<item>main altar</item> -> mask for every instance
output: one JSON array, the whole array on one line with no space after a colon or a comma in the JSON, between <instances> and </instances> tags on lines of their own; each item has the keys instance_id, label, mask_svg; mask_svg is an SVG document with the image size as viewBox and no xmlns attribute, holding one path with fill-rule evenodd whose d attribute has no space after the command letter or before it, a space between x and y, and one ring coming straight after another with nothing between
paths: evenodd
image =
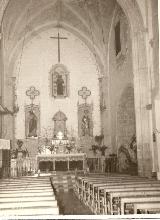
<instances>
[{"instance_id":1,"label":"main altar","mask_svg":"<svg viewBox=\"0 0 160 220\"><path fill-rule=\"evenodd\" d=\"M38 155L36 156L37 166L40 171L61 171L78 170L84 170L85 168L85 154L83 153L74 153L66 154L60 153L62 154L53 154L49 155L45 154Z\"/></svg>"},{"instance_id":2,"label":"main altar","mask_svg":"<svg viewBox=\"0 0 160 220\"><path fill-rule=\"evenodd\" d=\"M86 154L81 152L80 151L76 146L75 141L73 137L71 139L67 138L68 137L63 134L63 132L59 131L55 137L49 142L51 143L47 145L47 143L39 148L38 154L36 156L37 170L44 171L42 172L49 171L59 171L84 170L85 166Z\"/></svg>"}]
</instances>

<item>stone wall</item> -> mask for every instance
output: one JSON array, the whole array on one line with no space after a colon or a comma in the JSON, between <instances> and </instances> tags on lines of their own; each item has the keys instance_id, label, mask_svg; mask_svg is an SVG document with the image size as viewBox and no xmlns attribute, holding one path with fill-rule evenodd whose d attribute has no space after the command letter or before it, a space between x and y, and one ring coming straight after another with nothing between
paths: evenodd
<instances>
[{"instance_id":1,"label":"stone wall","mask_svg":"<svg viewBox=\"0 0 160 220\"><path fill-rule=\"evenodd\" d=\"M104 135L107 133L109 129L107 121L107 114L105 113L109 108L110 114L110 130L111 144L110 149L113 153L117 153L118 148L119 144L123 144L127 142L130 137L135 133L135 127L134 104L134 93L133 89L126 90L130 84L129 88L133 88L133 82L132 59L132 51L129 25L126 17L120 8L117 6L112 25L110 34L109 49L109 79L104 79L103 86L106 90L105 85L109 84L109 89L107 92L109 93L110 101L109 106L106 106L106 110L104 110L103 115L103 125ZM116 57L115 44L115 32L114 28L116 23L120 18L121 24L121 51Z\"/></svg>"},{"instance_id":2,"label":"stone wall","mask_svg":"<svg viewBox=\"0 0 160 220\"><path fill-rule=\"evenodd\" d=\"M117 131L116 129L117 135L117 146L118 148L122 145L128 144L130 142L133 135L136 135L135 126L135 119L134 100L134 91L133 87L129 86L127 86L124 90L120 98L118 107L117 112Z\"/></svg>"}]
</instances>

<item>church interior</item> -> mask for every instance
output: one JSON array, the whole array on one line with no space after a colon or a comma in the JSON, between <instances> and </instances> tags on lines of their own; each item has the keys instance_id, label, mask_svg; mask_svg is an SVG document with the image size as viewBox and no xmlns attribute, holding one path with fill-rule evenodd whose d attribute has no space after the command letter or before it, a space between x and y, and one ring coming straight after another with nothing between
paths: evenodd
<instances>
[{"instance_id":1,"label":"church interior","mask_svg":"<svg viewBox=\"0 0 160 220\"><path fill-rule=\"evenodd\" d=\"M160 6L158 0L0 0L0 143L0 217L16 217L21 219L25 216L50 219L58 215L120 215L143 214L160 214L160 88L159 65L159 24L158 15L160 11Z\"/></svg>"}]
</instances>

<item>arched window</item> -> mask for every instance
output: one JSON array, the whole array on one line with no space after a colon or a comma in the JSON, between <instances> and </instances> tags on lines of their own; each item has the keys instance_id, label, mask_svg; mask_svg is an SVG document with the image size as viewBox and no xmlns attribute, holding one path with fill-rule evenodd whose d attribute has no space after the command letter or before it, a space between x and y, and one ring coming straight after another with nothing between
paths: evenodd
<instances>
[{"instance_id":1,"label":"arched window","mask_svg":"<svg viewBox=\"0 0 160 220\"><path fill-rule=\"evenodd\" d=\"M127 18L124 13L120 7L117 7L117 9L114 22L114 26L115 42L115 52L117 59L118 63L124 60L126 56L126 54L128 50L128 45L129 31L129 27Z\"/></svg>"},{"instance_id":2,"label":"arched window","mask_svg":"<svg viewBox=\"0 0 160 220\"><path fill-rule=\"evenodd\" d=\"M118 55L121 50L121 41L120 32L121 34L120 29L120 22L119 20L115 26L115 43L116 57Z\"/></svg>"}]
</instances>

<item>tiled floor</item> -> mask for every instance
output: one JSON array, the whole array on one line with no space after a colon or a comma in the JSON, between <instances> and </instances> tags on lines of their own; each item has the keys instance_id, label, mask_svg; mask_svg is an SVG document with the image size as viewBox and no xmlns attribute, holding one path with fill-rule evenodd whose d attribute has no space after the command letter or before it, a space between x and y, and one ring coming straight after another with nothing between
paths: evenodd
<instances>
[{"instance_id":1,"label":"tiled floor","mask_svg":"<svg viewBox=\"0 0 160 220\"><path fill-rule=\"evenodd\" d=\"M61 191L56 195L59 197L57 197L59 208L60 214L67 215L91 215L92 213L83 203L79 201L79 200L75 195L73 191L74 190L69 190L69 192L65 192Z\"/></svg>"}]
</instances>

